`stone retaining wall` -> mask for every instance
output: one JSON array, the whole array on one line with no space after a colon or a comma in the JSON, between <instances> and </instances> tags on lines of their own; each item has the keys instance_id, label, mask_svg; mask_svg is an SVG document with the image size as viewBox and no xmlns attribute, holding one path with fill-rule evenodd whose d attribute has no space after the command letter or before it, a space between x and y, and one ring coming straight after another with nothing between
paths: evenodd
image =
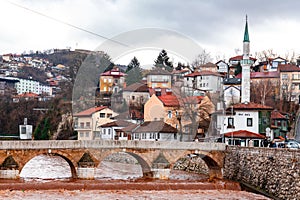
<instances>
[{"instance_id":1,"label":"stone retaining wall","mask_svg":"<svg viewBox=\"0 0 300 200\"><path fill-rule=\"evenodd\" d=\"M271 148L255 148L233 147L227 147L223 174L224 178L248 184L260 190L262 190L280 199L300 199L300 151L298 150Z\"/></svg>"}]
</instances>

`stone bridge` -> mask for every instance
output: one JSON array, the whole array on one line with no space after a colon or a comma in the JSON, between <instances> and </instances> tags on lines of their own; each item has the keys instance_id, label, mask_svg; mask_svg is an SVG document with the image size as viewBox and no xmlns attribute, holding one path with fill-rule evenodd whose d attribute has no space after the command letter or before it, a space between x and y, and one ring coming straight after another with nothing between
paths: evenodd
<instances>
[{"instance_id":1,"label":"stone bridge","mask_svg":"<svg viewBox=\"0 0 300 200\"><path fill-rule=\"evenodd\" d=\"M183 142L171 141L166 142L138 141L111 141L107 140L87 141L63 141L56 140L54 141L0 141L0 178L18 178L24 166L33 158L41 154L54 155L59 156L66 160L70 167L73 178L94 179L95 169L105 157L118 152L126 152L135 158L141 166L143 172L143 176L161 179L168 179L170 171L177 160L188 155L193 154L200 155L209 168L209 172L210 178L223 178L223 166L224 162L226 145L222 143Z\"/></svg>"}]
</instances>

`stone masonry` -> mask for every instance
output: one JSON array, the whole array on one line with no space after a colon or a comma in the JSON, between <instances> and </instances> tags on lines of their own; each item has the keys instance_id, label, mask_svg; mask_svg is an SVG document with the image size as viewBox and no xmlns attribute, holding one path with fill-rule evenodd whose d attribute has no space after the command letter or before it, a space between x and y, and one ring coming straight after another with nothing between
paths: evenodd
<instances>
[{"instance_id":1,"label":"stone masonry","mask_svg":"<svg viewBox=\"0 0 300 200\"><path fill-rule=\"evenodd\" d=\"M239 147L227 147L225 154L224 169L223 174L224 178L248 184L271 195L280 199L300 199L300 151L298 150L274 148L257 148L249 147L251 148Z\"/></svg>"}]
</instances>

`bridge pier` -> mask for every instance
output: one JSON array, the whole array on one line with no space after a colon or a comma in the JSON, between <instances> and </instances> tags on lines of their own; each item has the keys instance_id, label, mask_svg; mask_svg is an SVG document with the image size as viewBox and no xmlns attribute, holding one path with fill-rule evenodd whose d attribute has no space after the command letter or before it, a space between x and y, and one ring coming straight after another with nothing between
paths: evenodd
<instances>
[{"instance_id":1,"label":"bridge pier","mask_svg":"<svg viewBox=\"0 0 300 200\"><path fill-rule=\"evenodd\" d=\"M21 178L19 176L19 170L17 169L1 169L0 172L0 179L17 179Z\"/></svg>"},{"instance_id":2,"label":"bridge pier","mask_svg":"<svg viewBox=\"0 0 300 200\"><path fill-rule=\"evenodd\" d=\"M218 167L213 167L209 169L209 179L211 180L215 178L219 179L223 179L223 176L222 169Z\"/></svg>"},{"instance_id":3,"label":"bridge pier","mask_svg":"<svg viewBox=\"0 0 300 200\"><path fill-rule=\"evenodd\" d=\"M95 168L93 167L78 167L77 170L77 177L75 178L84 179L94 179L95 177Z\"/></svg>"},{"instance_id":4,"label":"bridge pier","mask_svg":"<svg viewBox=\"0 0 300 200\"><path fill-rule=\"evenodd\" d=\"M166 180L164 179L169 179L170 173L171 170L169 169L152 169L152 178L157 179L162 179Z\"/></svg>"}]
</instances>

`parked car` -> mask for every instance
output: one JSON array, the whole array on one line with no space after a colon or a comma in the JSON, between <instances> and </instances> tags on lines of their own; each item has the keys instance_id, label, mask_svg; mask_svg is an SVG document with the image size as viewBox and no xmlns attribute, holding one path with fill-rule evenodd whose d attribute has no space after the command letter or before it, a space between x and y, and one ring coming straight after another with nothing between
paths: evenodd
<instances>
[{"instance_id":1,"label":"parked car","mask_svg":"<svg viewBox=\"0 0 300 200\"><path fill-rule=\"evenodd\" d=\"M291 141L287 141L285 145L287 148L296 149L300 149L300 143L294 140L289 140Z\"/></svg>"}]
</instances>

